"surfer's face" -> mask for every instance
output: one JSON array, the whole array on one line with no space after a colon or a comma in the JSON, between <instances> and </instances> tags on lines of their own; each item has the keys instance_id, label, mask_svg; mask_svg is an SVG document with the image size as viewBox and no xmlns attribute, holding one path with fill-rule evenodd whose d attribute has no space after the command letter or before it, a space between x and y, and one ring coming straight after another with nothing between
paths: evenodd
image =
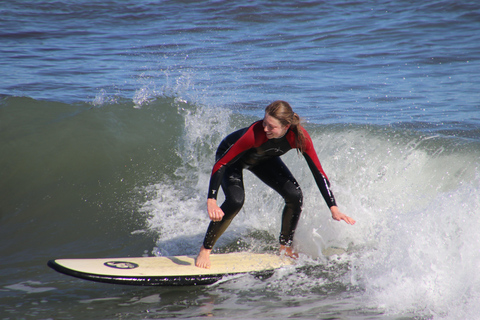
<instances>
[{"instance_id":1,"label":"surfer's face","mask_svg":"<svg viewBox=\"0 0 480 320\"><path fill-rule=\"evenodd\" d=\"M268 139L274 139L283 137L286 133L290 126L289 125L285 126L282 125L279 120L267 114L265 114L265 116L263 120L263 124L264 130Z\"/></svg>"}]
</instances>

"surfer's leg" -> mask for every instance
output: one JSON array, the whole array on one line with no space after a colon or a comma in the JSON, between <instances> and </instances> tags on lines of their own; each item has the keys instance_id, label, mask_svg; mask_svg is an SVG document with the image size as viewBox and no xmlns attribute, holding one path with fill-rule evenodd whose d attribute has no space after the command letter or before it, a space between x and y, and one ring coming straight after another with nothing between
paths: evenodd
<instances>
[{"instance_id":1,"label":"surfer's leg","mask_svg":"<svg viewBox=\"0 0 480 320\"><path fill-rule=\"evenodd\" d=\"M282 225L279 240L281 247L290 247L292 243L294 235L302 209L303 201L303 195L300 187L290 171L279 157L277 157L251 169L251 171L261 179L265 183L276 191L284 198L285 202L282 218Z\"/></svg>"},{"instance_id":2,"label":"surfer's leg","mask_svg":"<svg viewBox=\"0 0 480 320\"><path fill-rule=\"evenodd\" d=\"M222 189L225 195L225 200L221 206L221 208L225 215L221 221L211 221L206 234L204 242L204 247L207 249L212 249L215 243L228 227L233 219L243 206L245 197L243 179L242 168L234 167L226 170L222 184Z\"/></svg>"},{"instance_id":3,"label":"surfer's leg","mask_svg":"<svg viewBox=\"0 0 480 320\"><path fill-rule=\"evenodd\" d=\"M233 219L243 206L245 196L244 191L242 168L238 167L231 168L227 168L222 183L222 189L225 195L225 202L220 206L225 215L221 221L211 221L207 230L204 240L203 245L197 258L196 266L207 268L210 266L209 255L215 243L228 227Z\"/></svg>"}]
</instances>

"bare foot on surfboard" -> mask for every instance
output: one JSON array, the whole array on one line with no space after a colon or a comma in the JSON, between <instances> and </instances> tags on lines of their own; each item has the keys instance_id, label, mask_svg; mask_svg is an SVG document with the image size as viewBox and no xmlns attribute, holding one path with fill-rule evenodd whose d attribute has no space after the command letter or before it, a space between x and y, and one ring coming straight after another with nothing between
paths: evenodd
<instances>
[{"instance_id":1,"label":"bare foot on surfboard","mask_svg":"<svg viewBox=\"0 0 480 320\"><path fill-rule=\"evenodd\" d=\"M207 249L202 246L198 255L195 262L195 265L200 268L210 269L211 265L209 255L210 257L211 249Z\"/></svg>"},{"instance_id":2,"label":"bare foot on surfboard","mask_svg":"<svg viewBox=\"0 0 480 320\"><path fill-rule=\"evenodd\" d=\"M280 245L280 254L283 255L287 256L291 258L296 259L299 257L298 253L295 252L291 246Z\"/></svg>"}]
</instances>

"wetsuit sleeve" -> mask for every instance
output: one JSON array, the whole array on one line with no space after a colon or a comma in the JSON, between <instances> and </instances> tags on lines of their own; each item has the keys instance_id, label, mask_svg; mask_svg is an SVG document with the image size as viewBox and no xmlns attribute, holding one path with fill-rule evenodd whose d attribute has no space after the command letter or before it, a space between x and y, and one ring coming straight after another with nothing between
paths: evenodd
<instances>
[{"instance_id":1,"label":"wetsuit sleeve","mask_svg":"<svg viewBox=\"0 0 480 320\"><path fill-rule=\"evenodd\" d=\"M263 143L266 138L264 134L260 134L263 132L261 121L258 121L251 125L246 131L217 161L213 167L209 185L208 198L217 199L218 191L227 166L235 162L247 151L252 148L257 147Z\"/></svg>"},{"instance_id":2,"label":"wetsuit sleeve","mask_svg":"<svg viewBox=\"0 0 480 320\"><path fill-rule=\"evenodd\" d=\"M329 208L337 205L333 194L330 188L330 184L328 179L321 165L316 152L314 148L313 143L307 131L302 128L306 141L305 140L306 145L304 151L304 156L313 175L317 185L321 193Z\"/></svg>"}]
</instances>

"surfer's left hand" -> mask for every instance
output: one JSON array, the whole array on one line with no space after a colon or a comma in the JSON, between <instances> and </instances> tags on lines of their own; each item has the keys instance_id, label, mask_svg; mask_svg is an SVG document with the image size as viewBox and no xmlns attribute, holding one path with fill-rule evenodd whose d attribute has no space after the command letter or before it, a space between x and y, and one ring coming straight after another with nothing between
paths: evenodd
<instances>
[{"instance_id":1,"label":"surfer's left hand","mask_svg":"<svg viewBox=\"0 0 480 320\"><path fill-rule=\"evenodd\" d=\"M346 215L341 212L340 211L337 206L332 206L330 209L332 214L332 218L337 221L339 221L343 220L348 224L352 225L355 224L356 221L352 218Z\"/></svg>"}]
</instances>

